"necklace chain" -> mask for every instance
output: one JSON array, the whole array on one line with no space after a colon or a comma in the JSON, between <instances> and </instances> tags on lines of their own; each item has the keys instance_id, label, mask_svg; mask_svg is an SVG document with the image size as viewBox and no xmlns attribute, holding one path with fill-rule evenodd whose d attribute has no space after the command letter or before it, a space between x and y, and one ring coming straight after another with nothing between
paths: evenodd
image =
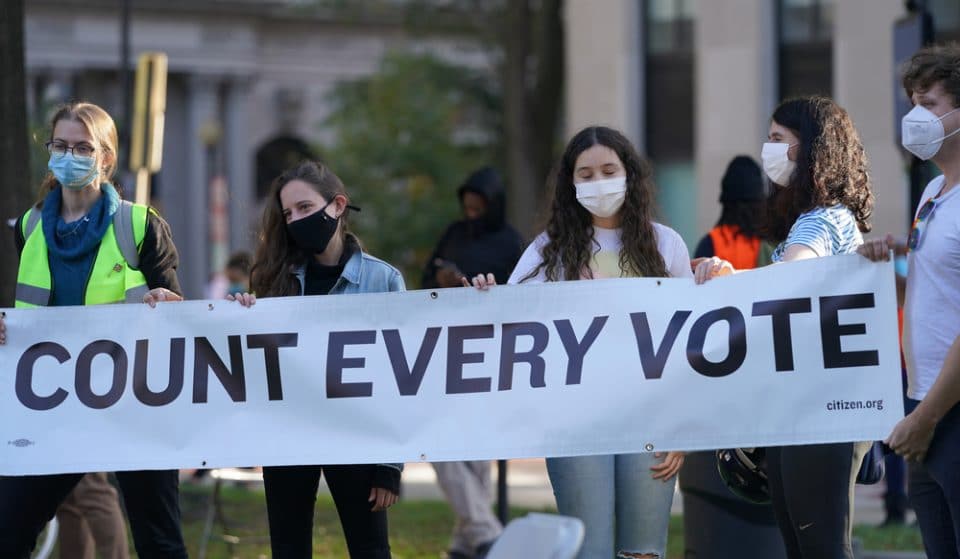
<instances>
[{"instance_id":1,"label":"necklace chain","mask_svg":"<svg viewBox=\"0 0 960 559\"><path fill-rule=\"evenodd\" d=\"M58 238L65 238L74 235L81 226L85 223L89 221L89 216L84 216L83 218L79 219L71 230L65 233L60 233L58 229L55 229L55 232Z\"/></svg>"}]
</instances>

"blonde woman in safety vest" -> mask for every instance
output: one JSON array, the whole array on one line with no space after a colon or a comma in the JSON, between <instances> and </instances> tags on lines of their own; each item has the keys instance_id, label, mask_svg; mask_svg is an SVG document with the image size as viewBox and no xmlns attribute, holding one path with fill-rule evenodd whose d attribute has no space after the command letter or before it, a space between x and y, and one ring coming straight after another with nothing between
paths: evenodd
<instances>
[{"instance_id":1,"label":"blonde woman in safety vest","mask_svg":"<svg viewBox=\"0 0 960 559\"><path fill-rule=\"evenodd\" d=\"M51 119L51 134L47 143L49 173L41 185L41 200L21 216L14 228L19 257L15 306L19 308L117 303L149 303L182 300L176 272L178 257L168 225L153 209L123 201L112 181L117 167L117 128L108 113L94 104L78 102L61 106ZM68 547L95 545L104 557L126 557L126 539L115 492L104 474L76 474L0 477L0 558L28 558L44 525L57 513L69 536L72 516L78 510L114 510L106 524L87 522L93 533L76 533ZM187 558L180 526L177 470L117 473L139 558ZM0 344L5 344L8 333L0 317Z\"/></svg>"}]
</instances>

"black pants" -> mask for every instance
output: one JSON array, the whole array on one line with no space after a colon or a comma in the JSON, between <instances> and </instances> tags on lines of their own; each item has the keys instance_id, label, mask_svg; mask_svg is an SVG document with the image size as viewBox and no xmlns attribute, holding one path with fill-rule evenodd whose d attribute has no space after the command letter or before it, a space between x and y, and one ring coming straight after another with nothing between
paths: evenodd
<instances>
[{"instance_id":1,"label":"black pants","mask_svg":"<svg viewBox=\"0 0 960 559\"><path fill-rule=\"evenodd\" d=\"M187 559L187 554L180 526L180 512L178 496L178 472L174 470L116 472L127 512L137 554L142 559ZM64 474L60 475L0 477L0 558L27 559L35 546L37 538L48 521L53 518L58 507L85 474Z\"/></svg>"},{"instance_id":2,"label":"black pants","mask_svg":"<svg viewBox=\"0 0 960 559\"><path fill-rule=\"evenodd\" d=\"M371 512L372 503L368 501L374 474L375 465L340 465L336 466L302 466L264 467L263 472L273 559L309 559L313 556L312 541L314 510L321 472L326 476L326 480L337 509L351 559L390 559L386 511Z\"/></svg>"},{"instance_id":3,"label":"black pants","mask_svg":"<svg viewBox=\"0 0 960 559\"><path fill-rule=\"evenodd\" d=\"M853 559L851 540L853 496L856 475L865 452L870 447L868 442L775 447L767 449L768 474L775 515L789 559Z\"/></svg>"},{"instance_id":4,"label":"black pants","mask_svg":"<svg viewBox=\"0 0 960 559\"><path fill-rule=\"evenodd\" d=\"M960 403L952 407L938 424L924 461L920 463L911 461L908 465L909 477L909 497L916 514L928 559L960 559ZM907 404L909 414L920 402L908 398Z\"/></svg>"}]
</instances>

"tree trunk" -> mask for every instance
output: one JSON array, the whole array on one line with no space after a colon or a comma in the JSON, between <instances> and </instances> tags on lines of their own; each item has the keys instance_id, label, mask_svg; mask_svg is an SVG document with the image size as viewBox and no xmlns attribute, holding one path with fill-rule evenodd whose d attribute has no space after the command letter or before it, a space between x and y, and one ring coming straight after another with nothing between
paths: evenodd
<instances>
[{"instance_id":1,"label":"tree trunk","mask_svg":"<svg viewBox=\"0 0 960 559\"><path fill-rule=\"evenodd\" d=\"M533 97L529 101L535 129L535 137L540 140L533 144L535 150L532 155L538 176L543 177L537 185L536 193L537 199L541 201L540 208L546 208L550 202L544 197L549 194L545 187L547 178L554 166L557 155L560 127L564 96L564 64L565 58L562 16L561 18L562 0L542 0L537 28L537 79L533 92Z\"/></svg>"},{"instance_id":2,"label":"tree trunk","mask_svg":"<svg viewBox=\"0 0 960 559\"><path fill-rule=\"evenodd\" d=\"M3 0L0 4L0 93L0 307L13 306L18 262L12 228L8 224L26 210L31 202L25 82L24 37L24 0Z\"/></svg>"},{"instance_id":3,"label":"tree trunk","mask_svg":"<svg viewBox=\"0 0 960 559\"><path fill-rule=\"evenodd\" d=\"M561 17L562 0L545 0L539 3L538 13L532 10L530 0L515 0L507 3L504 24L502 78L507 171L508 211L510 220L525 237L532 237L542 226L548 204L545 186L554 163L557 134L559 126L563 84L563 37Z\"/></svg>"},{"instance_id":4,"label":"tree trunk","mask_svg":"<svg viewBox=\"0 0 960 559\"><path fill-rule=\"evenodd\" d=\"M507 3L505 16L502 73L504 117L504 131L507 148L506 157L507 170L508 214L511 222L526 236L530 236L535 226L533 218L537 207L537 201L535 197L537 178L532 159L531 133L532 121L527 102L528 60L530 56L530 37L532 14L528 0L515 0Z\"/></svg>"}]
</instances>

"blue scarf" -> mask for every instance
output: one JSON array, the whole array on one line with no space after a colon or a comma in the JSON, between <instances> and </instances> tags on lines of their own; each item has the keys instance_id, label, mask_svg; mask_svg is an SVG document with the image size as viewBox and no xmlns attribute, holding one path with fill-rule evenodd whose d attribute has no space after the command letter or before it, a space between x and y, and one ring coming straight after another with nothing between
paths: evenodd
<instances>
[{"instance_id":1,"label":"blue scarf","mask_svg":"<svg viewBox=\"0 0 960 559\"><path fill-rule=\"evenodd\" d=\"M66 223L61 216L62 196L62 187L55 188L45 198L41 212L43 233L47 244L49 266L52 274L53 295L52 306L82 305L87 282L101 241L120 204L120 198L113 186L108 183L101 183L102 195L94 204L86 215L77 221Z\"/></svg>"}]
</instances>

